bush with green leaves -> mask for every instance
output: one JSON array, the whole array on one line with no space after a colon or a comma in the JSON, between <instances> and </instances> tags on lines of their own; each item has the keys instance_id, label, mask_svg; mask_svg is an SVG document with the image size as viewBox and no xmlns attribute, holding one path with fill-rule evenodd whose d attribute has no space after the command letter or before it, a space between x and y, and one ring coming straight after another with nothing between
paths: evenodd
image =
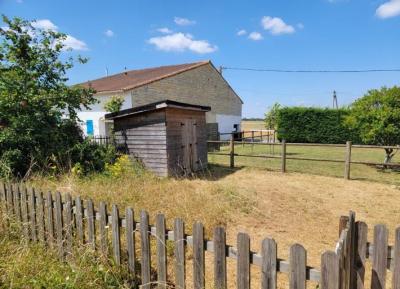
<instances>
[{"instance_id":1,"label":"bush with green leaves","mask_svg":"<svg viewBox=\"0 0 400 289\"><path fill-rule=\"evenodd\" d=\"M344 122L345 117L350 113L348 109L308 108L310 107L282 107L284 108L279 108L276 119L276 123L278 130L278 139L284 139L288 142L299 143L329 143L333 144L338 143L344 143L349 140L356 143L360 143L357 130L346 126Z\"/></svg>"},{"instance_id":2,"label":"bush with green leaves","mask_svg":"<svg viewBox=\"0 0 400 289\"><path fill-rule=\"evenodd\" d=\"M45 169L54 164L64 164L67 160L68 150L83 141L80 129L77 125L78 120L77 113L82 107L87 108L96 101L93 96L94 91L77 86L68 86L66 74L76 62L85 63L87 59L68 57L64 43L66 35L53 30L35 28L30 21L23 20L19 18L10 19L3 15L4 27L0 28L0 177L23 177L31 171Z\"/></svg>"},{"instance_id":3,"label":"bush with green leaves","mask_svg":"<svg viewBox=\"0 0 400 289\"><path fill-rule=\"evenodd\" d=\"M375 89L371 90L361 98L357 99L351 106L350 114L346 117L346 123L349 128L359 131L361 140L367 144L387 146L395 146L400 144L400 87L395 86L391 88L383 87L380 89ZM384 162L387 163L391 161L396 150L387 147Z\"/></svg>"},{"instance_id":4,"label":"bush with green leaves","mask_svg":"<svg viewBox=\"0 0 400 289\"><path fill-rule=\"evenodd\" d=\"M72 167L72 172L77 175L87 175L93 172L101 172L105 170L107 164L113 164L117 158L117 153L114 146L108 146L100 145L91 141L90 139L87 139L82 142L74 145L72 149L69 152L69 157Z\"/></svg>"}]
</instances>

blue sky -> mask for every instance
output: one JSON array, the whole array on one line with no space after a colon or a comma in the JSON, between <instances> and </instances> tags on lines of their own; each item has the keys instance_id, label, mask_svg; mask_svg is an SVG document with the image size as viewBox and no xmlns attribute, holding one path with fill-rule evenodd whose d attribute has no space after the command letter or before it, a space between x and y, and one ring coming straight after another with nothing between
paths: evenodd
<instances>
[{"instance_id":1,"label":"blue sky","mask_svg":"<svg viewBox=\"0 0 400 289\"><path fill-rule=\"evenodd\" d=\"M209 59L217 66L256 68L330 70L400 68L400 0L341 0L217 1L213 0L193 1L164 0L140 1L100 1L0 0L0 12L10 17L15 16L38 20L38 26L59 30L69 35L68 44L75 50L66 54L89 56L89 64L76 66L69 74L71 84L104 76L106 67L111 75L123 70L190 62ZM224 70L224 75L244 101L243 117L262 117L268 106L276 102L286 105L330 106L332 102L332 90L338 91L339 105L349 104L370 89L385 86L400 85L400 73L318 74L294 74Z\"/></svg>"}]
</instances>

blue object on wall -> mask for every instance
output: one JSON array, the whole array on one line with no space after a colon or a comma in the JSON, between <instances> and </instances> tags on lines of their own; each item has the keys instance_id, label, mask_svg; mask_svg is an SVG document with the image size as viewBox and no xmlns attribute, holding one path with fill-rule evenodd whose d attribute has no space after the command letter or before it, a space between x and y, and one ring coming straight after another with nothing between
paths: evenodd
<instances>
[{"instance_id":1,"label":"blue object on wall","mask_svg":"<svg viewBox=\"0 0 400 289\"><path fill-rule=\"evenodd\" d=\"M93 120L86 120L87 135L93 135L94 131L93 122Z\"/></svg>"}]
</instances>

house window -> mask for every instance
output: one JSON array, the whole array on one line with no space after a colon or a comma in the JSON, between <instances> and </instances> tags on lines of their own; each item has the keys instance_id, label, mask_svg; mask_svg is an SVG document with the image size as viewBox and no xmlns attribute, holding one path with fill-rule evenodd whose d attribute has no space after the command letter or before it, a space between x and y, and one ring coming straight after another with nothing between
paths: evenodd
<instances>
[{"instance_id":1,"label":"house window","mask_svg":"<svg viewBox=\"0 0 400 289\"><path fill-rule=\"evenodd\" d=\"M92 136L94 133L93 120L86 120L86 134Z\"/></svg>"},{"instance_id":2,"label":"house window","mask_svg":"<svg viewBox=\"0 0 400 289\"><path fill-rule=\"evenodd\" d=\"M233 127L235 132L237 132L239 127L239 125L238 124L234 124Z\"/></svg>"}]
</instances>

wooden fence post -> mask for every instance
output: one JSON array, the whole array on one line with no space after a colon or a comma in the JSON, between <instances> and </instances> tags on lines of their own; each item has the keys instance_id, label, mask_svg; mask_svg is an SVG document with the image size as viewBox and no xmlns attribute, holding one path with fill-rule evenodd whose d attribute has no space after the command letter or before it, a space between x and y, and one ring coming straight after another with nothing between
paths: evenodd
<instances>
[{"instance_id":1,"label":"wooden fence post","mask_svg":"<svg viewBox=\"0 0 400 289\"><path fill-rule=\"evenodd\" d=\"M202 223L196 222L193 226L193 289L205 289L205 263L204 240L204 228Z\"/></svg>"},{"instance_id":2,"label":"wooden fence post","mask_svg":"<svg viewBox=\"0 0 400 289\"><path fill-rule=\"evenodd\" d=\"M395 231L395 236L394 255L394 266L392 274L392 289L400 289L400 227L398 227Z\"/></svg>"},{"instance_id":3,"label":"wooden fence post","mask_svg":"<svg viewBox=\"0 0 400 289\"><path fill-rule=\"evenodd\" d=\"M306 262L307 258L306 255L306 251L302 245L298 244L293 244L290 249L290 262L289 285L289 289L306 289Z\"/></svg>"},{"instance_id":4,"label":"wooden fence post","mask_svg":"<svg viewBox=\"0 0 400 289\"><path fill-rule=\"evenodd\" d=\"M336 253L331 251L327 251L322 254L321 259L321 289L339 289L339 258L336 254Z\"/></svg>"},{"instance_id":5,"label":"wooden fence post","mask_svg":"<svg viewBox=\"0 0 400 289\"><path fill-rule=\"evenodd\" d=\"M53 204L53 199L52 194L50 191L47 193L46 202L46 206L47 216L46 214L47 233L48 235L46 239L50 247L53 247L54 241L55 240L54 235L54 223Z\"/></svg>"},{"instance_id":6,"label":"wooden fence post","mask_svg":"<svg viewBox=\"0 0 400 289\"><path fill-rule=\"evenodd\" d=\"M127 208L126 211L126 237L127 241L128 263L128 267L130 272L134 277L136 272L135 263L135 232L136 226L134 218L134 212L132 208Z\"/></svg>"},{"instance_id":7,"label":"wooden fence post","mask_svg":"<svg viewBox=\"0 0 400 289\"><path fill-rule=\"evenodd\" d=\"M351 157L351 153L352 143L351 141L347 141L346 143L346 147L345 164L344 177L347 181L348 180L350 179L350 175Z\"/></svg>"},{"instance_id":8,"label":"wooden fence post","mask_svg":"<svg viewBox=\"0 0 400 289\"><path fill-rule=\"evenodd\" d=\"M265 238L262 242L262 249L261 254L262 258L261 277L261 289L276 289L277 287L277 245L274 239Z\"/></svg>"},{"instance_id":9,"label":"wooden fence post","mask_svg":"<svg viewBox=\"0 0 400 289\"><path fill-rule=\"evenodd\" d=\"M108 221L107 208L106 203L102 202L100 202L99 207L100 220L99 221L99 231L100 245L100 249L103 255L104 256L108 256L108 237L107 239L108 231L107 229L108 225Z\"/></svg>"},{"instance_id":10,"label":"wooden fence post","mask_svg":"<svg viewBox=\"0 0 400 289\"><path fill-rule=\"evenodd\" d=\"M166 227L165 216L162 214L157 214L156 219L156 235L157 239L156 243L157 261L157 277L158 277L157 281L159 289L167 289L167 260Z\"/></svg>"},{"instance_id":11,"label":"wooden fence post","mask_svg":"<svg viewBox=\"0 0 400 289\"><path fill-rule=\"evenodd\" d=\"M29 228L28 205L27 196L27 192L26 188L23 188L21 194L21 204L22 220L23 232L25 239L25 240L27 243L30 239Z\"/></svg>"},{"instance_id":12,"label":"wooden fence post","mask_svg":"<svg viewBox=\"0 0 400 289\"><path fill-rule=\"evenodd\" d=\"M65 236L66 250L66 254L72 254L72 246L73 238L72 240L73 232L73 227L72 202L72 198L70 194L67 194L65 198L64 213L64 218L65 218L63 223L64 227Z\"/></svg>"},{"instance_id":13,"label":"wooden fence post","mask_svg":"<svg viewBox=\"0 0 400 289\"><path fill-rule=\"evenodd\" d=\"M250 289L250 239L248 235L244 233L239 233L237 237L237 289Z\"/></svg>"},{"instance_id":14,"label":"wooden fence post","mask_svg":"<svg viewBox=\"0 0 400 289\"><path fill-rule=\"evenodd\" d=\"M232 132L230 142L230 168L234 168L234 135Z\"/></svg>"},{"instance_id":15,"label":"wooden fence post","mask_svg":"<svg viewBox=\"0 0 400 289\"><path fill-rule=\"evenodd\" d=\"M60 259L64 259L64 239L63 232L62 203L62 198L60 192L56 192L55 207L55 222L56 240L58 248L58 251Z\"/></svg>"},{"instance_id":16,"label":"wooden fence post","mask_svg":"<svg viewBox=\"0 0 400 289\"><path fill-rule=\"evenodd\" d=\"M385 287L387 267L388 243L388 231L385 225L376 225L374 228L374 243L373 241L374 246L372 262L371 289L384 289Z\"/></svg>"},{"instance_id":17,"label":"wooden fence post","mask_svg":"<svg viewBox=\"0 0 400 289\"><path fill-rule=\"evenodd\" d=\"M140 224L141 246L141 273L142 283L140 288L147 289L151 289L151 258L149 232L149 216L146 211L142 210L140 216Z\"/></svg>"},{"instance_id":18,"label":"wooden fence post","mask_svg":"<svg viewBox=\"0 0 400 289\"><path fill-rule=\"evenodd\" d=\"M113 254L115 263L117 266L121 265L121 253L120 248L121 244L120 239L119 215L119 211L117 205L113 204L112 207L112 214L111 218L112 226L112 236Z\"/></svg>"},{"instance_id":19,"label":"wooden fence post","mask_svg":"<svg viewBox=\"0 0 400 289\"><path fill-rule=\"evenodd\" d=\"M356 242L355 259L354 263L356 274L355 278L356 278L354 286L358 289L364 289L365 267L366 258L367 242L367 238L368 228L366 223L359 221L356 224Z\"/></svg>"},{"instance_id":20,"label":"wooden fence post","mask_svg":"<svg viewBox=\"0 0 400 289\"><path fill-rule=\"evenodd\" d=\"M183 220L178 218L179 219L175 219L174 226L174 238L175 246L174 250L175 260L175 280L176 288L181 289L185 289L185 235L184 224Z\"/></svg>"},{"instance_id":21,"label":"wooden fence post","mask_svg":"<svg viewBox=\"0 0 400 289\"><path fill-rule=\"evenodd\" d=\"M31 232L31 240L35 242L37 241L37 236L36 217L36 205L35 190L32 188L33 189L29 190L29 198L28 196L29 202L29 207L28 205L30 222Z\"/></svg>"},{"instance_id":22,"label":"wooden fence post","mask_svg":"<svg viewBox=\"0 0 400 289\"><path fill-rule=\"evenodd\" d=\"M226 235L224 227L216 227L214 230L213 243L214 241L214 288L219 289L227 289L227 282L226 259Z\"/></svg>"},{"instance_id":23,"label":"wooden fence post","mask_svg":"<svg viewBox=\"0 0 400 289\"><path fill-rule=\"evenodd\" d=\"M45 217L44 208L44 203L43 196L42 192L38 192L37 195L37 213L38 233L38 240L43 243L45 242L45 224L44 215Z\"/></svg>"},{"instance_id":24,"label":"wooden fence post","mask_svg":"<svg viewBox=\"0 0 400 289\"><path fill-rule=\"evenodd\" d=\"M84 239L83 220L83 210L82 201L80 197L78 195L75 200L75 213L76 231L76 235L78 239L78 241L82 244L84 244L85 238Z\"/></svg>"},{"instance_id":25,"label":"wooden fence post","mask_svg":"<svg viewBox=\"0 0 400 289\"><path fill-rule=\"evenodd\" d=\"M282 153L281 151L282 158L282 162L281 166L282 165L281 169L282 173L285 173L286 171L286 140L282 140Z\"/></svg>"},{"instance_id":26,"label":"wooden fence post","mask_svg":"<svg viewBox=\"0 0 400 289\"><path fill-rule=\"evenodd\" d=\"M92 199L88 199L86 203L87 215L87 219L86 217L87 223L87 230L88 242L90 246L94 251L96 247L96 242L95 238L96 234L95 229L95 222L94 205Z\"/></svg>"}]
</instances>

